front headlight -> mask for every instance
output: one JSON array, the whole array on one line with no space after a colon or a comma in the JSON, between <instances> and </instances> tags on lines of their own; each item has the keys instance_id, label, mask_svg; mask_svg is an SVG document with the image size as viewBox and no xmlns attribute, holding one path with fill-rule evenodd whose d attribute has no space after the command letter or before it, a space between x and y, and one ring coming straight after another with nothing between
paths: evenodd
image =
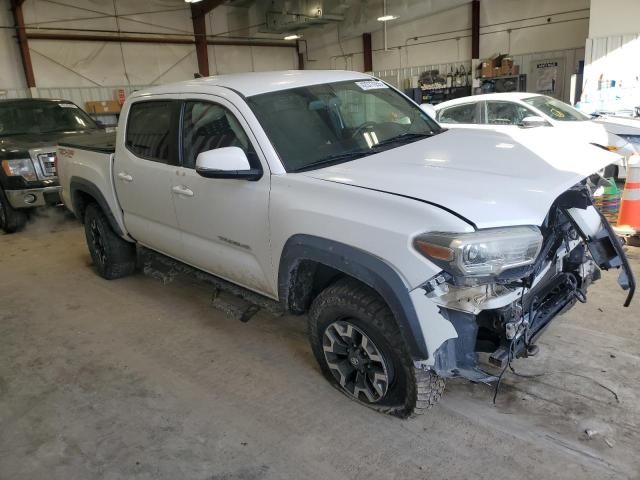
<instances>
[{"instance_id":1,"label":"front headlight","mask_svg":"<svg viewBox=\"0 0 640 480\"><path fill-rule=\"evenodd\" d=\"M455 277L469 277L477 279L481 277L493 277L508 269L529 265L534 263L541 249L543 238L539 229L534 226L523 226L519 227L497 228L480 230L470 233L451 233L435 232L422 234L415 238L413 243L416 250Z\"/></svg>"},{"instance_id":2,"label":"front headlight","mask_svg":"<svg viewBox=\"0 0 640 480\"><path fill-rule=\"evenodd\" d=\"M31 160L32 159L26 158L27 159L2 160L1 164L4 171L7 176L19 176L23 177L26 181L37 181L37 176Z\"/></svg>"}]
</instances>

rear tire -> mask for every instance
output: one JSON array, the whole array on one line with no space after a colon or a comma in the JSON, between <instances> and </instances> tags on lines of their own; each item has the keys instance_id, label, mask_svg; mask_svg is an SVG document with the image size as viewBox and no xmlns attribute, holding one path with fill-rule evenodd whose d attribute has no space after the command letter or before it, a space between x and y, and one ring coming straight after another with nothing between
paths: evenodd
<instances>
[{"instance_id":1,"label":"rear tire","mask_svg":"<svg viewBox=\"0 0 640 480\"><path fill-rule=\"evenodd\" d=\"M309 335L312 349L324 375L333 385L352 399L381 412L405 418L422 413L437 403L443 392L445 383L443 379L431 371L416 369L390 309L379 295L369 287L353 279L344 278L329 286L316 297L309 312Z\"/></svg>"},{"instance_id":2,"label":"rear tire","mask_svg":"<svg viewBox=\"0 0 640 480\"><path fill-rule=\"evenodd\" d=\"M0 187L0 227L5 233L9 234L14 233L22 229L26 223L27 217L26 212L13 208L9 203L4 192Z\"/></svg>"},{"instance_id":3,"label":"rear tire","mask_svg":"<svg viewBox=\"0 0 640 480\"><path fill-rule=\"evenodd\" d=\"M94 267L100 276L109 280L120 278L133 273L136 267L136 251L135 244L125 241L115 233L103 212L97 204L91 203L86 207L84 218L85 236Z\"/></svg>"}]
</instances>

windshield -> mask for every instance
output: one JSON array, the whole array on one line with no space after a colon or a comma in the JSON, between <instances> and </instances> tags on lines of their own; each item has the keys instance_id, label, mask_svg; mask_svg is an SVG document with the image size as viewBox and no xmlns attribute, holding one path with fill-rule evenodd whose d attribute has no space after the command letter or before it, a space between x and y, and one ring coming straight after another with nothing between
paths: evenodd
<instances>
[{"instance_id":1,"label":"windshield","mask_svg":"<svg viewBox=\"0 0 640 480\"><path fill-rule=\"evenodd\" d=\"M70 103L37 101L32 103L17 103L0 105L0 136L24 134L41 134L62 131L74 131L98 128L96 124L87 114L74 104Z\"/></svg>"},{"instance_id":2,"label":"windshield","mask_svg":"<svg viewBox=\"0 0 640 480\"><path fill-rule=\"evenodd\" d=\"M591 119L569 105L553 98L546 96L536 96L523 99L524 102L538 109L553 119L559 121L583 121Z\"/></svg>"},{"instance_id":3,"label":"windshield","mask_svg":"<svg viewBox=\"0 0 640 480\"><path fill-rule=\"evenodd\" d=\"M382 82L374 80L340 82L310 86L257 95L249 98L248 102L282 160L287 171L303 171L352 160L418 140L441 132L442 128L417 106Z\"/></svg>"}]
</instances>

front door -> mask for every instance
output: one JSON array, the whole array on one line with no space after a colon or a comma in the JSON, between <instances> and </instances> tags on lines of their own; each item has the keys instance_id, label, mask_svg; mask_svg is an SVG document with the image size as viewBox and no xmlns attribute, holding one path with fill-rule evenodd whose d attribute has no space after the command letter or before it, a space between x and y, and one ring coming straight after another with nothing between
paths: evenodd
<instances>
[{"instance_id":1,"label":"front door","mask_svg":"<svg viewBox=\"0 0 640 480\"><path fill-rule=\"evenodd\" d=\"M178 222L182 235L185 261L206 271L263 294L276 296L277 292L273 284L273 268L271 260L268 218L270 176L266 160L260 158L256 140L243 117L231 103L219 97L203 95L203 99L184 101L182 117L182 164L172 177L172 186ZM257 181L203 178L195 172L196 159L199 153L213 149L232 146L239 147L246 153L252 168L261 168L264 175Z\"/></svg>"},{"instance_id":2,"label":"front door","mask_svg":"<svg viewBox=\"0 0 640 480\"><path fill-rule=\"evenodd\" d=\"M484 123L487 128L509 134L515 128L519 128L524 118L537 115L526 107L518 103L507 101L485 101L485 108Z\"/></svg>"},{"instance_id":3,"label":"front door","mask_svg":"<svg viewBox=\"0 0 640 480\"><path fill-rule=\"evenodd\" d=\"M178 128L181 102L177 100L165 99L138 101L131 105L128 116L126 131L118 133L120 139L114 166L115 188L123 210L125 226L132 237L140 243L153 249L174 257L181 257L182 244L176 214L173 203L172 180L179 160L178 139Z\"/></svg>"}]
</instances>

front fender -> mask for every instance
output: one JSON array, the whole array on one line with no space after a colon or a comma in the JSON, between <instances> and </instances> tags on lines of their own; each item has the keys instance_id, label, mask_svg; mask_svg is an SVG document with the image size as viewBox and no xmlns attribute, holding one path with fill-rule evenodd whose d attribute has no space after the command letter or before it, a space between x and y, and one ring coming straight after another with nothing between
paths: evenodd
<instances>
[{"instance_id":1,"label":"front fender","mask_svg":"<svg viewBox=\"0 0 640 480\"><path fill-rule=\"evenodd\" d=\"M395 317L403 337L413 358L423 360L429 357L421 323L411 298L409 289L395 270L383 260L360 249L336 241L309 235L299 234L293 236L286 242L280 262L278 276L278 287L279 297L287 309L291 309L298 267L302 261L312 261L333 268L362 282L375 290L386 302Z\"/></svg>"}]
</instances>

